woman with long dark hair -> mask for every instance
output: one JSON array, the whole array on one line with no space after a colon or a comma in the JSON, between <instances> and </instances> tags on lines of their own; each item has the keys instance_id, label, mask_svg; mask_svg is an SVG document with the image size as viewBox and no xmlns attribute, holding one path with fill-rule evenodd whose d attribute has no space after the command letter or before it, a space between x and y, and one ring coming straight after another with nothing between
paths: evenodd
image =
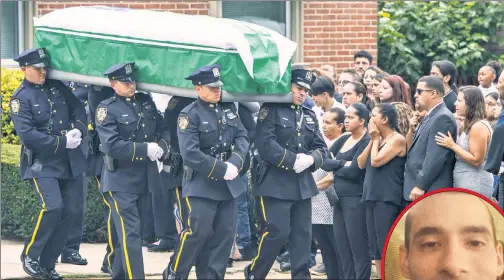
<instances>
[{"instance_id":1,"label":"woman with long dark hair","mask_svg":"<svg viewBox=\"0 0 504 280\"><path fill-rule=\"evenodd\" d=\"M358 159L359 168L366 170L362 200L366 205L366 219L369 242L370 254L375 261L375 265L378 275L381 275L380 269L381 265L382 253L387 235L390 228L399 214L404 203L402 197L405 165L407 149L405 137L399 133L397 126L398 113L394 105L386 103L376 105L373 110L368 127L368 132L371 137L371 140L367 147Z\"/></svg>"},{"instance_id":2,"label":"woman with long dark hair","mask_svg":"<svg viewBox=\"0 0 504 280\"><path fill-rule=\"evenodd\" d=\"M366 211L365 204L361 202L364 179L364 170L359 169L357 159L369 143L370 139L366 129L369 118L369 112L364 104L355 103L348 107L345 116L345 130L351 134L341 136L330 148L331 159L327 159L322 167L324 170L333 172L334 181L333 185L340 200L334 206L333 226L338 254L340 258L345 279L370 279L371 261L369 253L368 240L366 225Z\"/></svg>"},{"instance_id":3,"label":"woman with long dark hair","mask_svg":"<svg viewBox=\"0 0 504 280\"><path fill-rule=\"evenodd\" d=\"M456 155L456 161L453 173L454 187L469 189L479 193L491 199L492 195L493 180L493 176L488 172L483 169L487 156L487 152L492 136L492 129L485 117L485 103L483 95L480 89L474 86L460 87L456 104L456 113L464 118L464 122L462 125L461 133L457 138L457 142L455 143L450 133L447 135L440 133L435 137L437 144L454 151Z\"/></svg>"},{"instance_id":4,"label":"woman with long dark hair","mask_svg":"<svg viewBox=\"0 0 504 280\"><path fill-rule=\"evenodd\" d=\"M437 76L442 78L444 84L445 92L444 98L444 102L448 109L453 113L455 113L455 103L457 99L457 93L456 95L457 90L456 81L457 70L455 65L451 62L447 60L443 60L441 61L437 61L433 62L430 73L431 76Z\"/></svg>"},{"instance_id":5,"label":"woman with long dark hair","mask_svg":"<svg viewBox=\"0 0 504 280\"><path fill-rule=\"evenodd\" d=\"M384 103L401 102L405 103L411 106L411 101L410 88L408 84L399 76L395 75L391 75L384 77L381 83L381 87L379 92L380 98L380 103Z\"/></svg>"}]
</instances>

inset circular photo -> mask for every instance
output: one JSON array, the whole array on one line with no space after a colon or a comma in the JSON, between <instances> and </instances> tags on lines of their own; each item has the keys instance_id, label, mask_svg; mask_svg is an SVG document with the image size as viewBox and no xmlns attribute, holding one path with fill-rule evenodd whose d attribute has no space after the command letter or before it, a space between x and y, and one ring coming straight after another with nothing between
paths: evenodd
<instances>
[{"instance_id":1,"label":"inset circular photo","mask_svg":"<svg viewBox=\"0 0 504 280\"><path fill-rule=\"evenodd\" d=\"M493 202L477 193L463 189L451 188L438 190L427 194L408 206L399 216L390 230L384 247L382 267L382 279L390 280L471 279L487 280L504 279L504 262L503 258L504 236L504 213Z\"/></svg>"}]
</instances>

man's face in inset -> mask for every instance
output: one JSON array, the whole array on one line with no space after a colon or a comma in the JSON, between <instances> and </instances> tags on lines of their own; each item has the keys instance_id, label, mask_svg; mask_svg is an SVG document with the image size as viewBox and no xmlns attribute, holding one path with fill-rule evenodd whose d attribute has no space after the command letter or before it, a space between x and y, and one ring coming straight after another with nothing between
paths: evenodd
<instances>
[{"instance_id":1,"label":"man's face in inset","mask_svg":"<svg viewBox=\"0 0 504 280\"><path fill-rule=\"evenodd\" d=\"M361 77L364 75L365 71L369 68L370 64L369 60L365 57L357 57L354 62L354 68Z\"/></svg>"},{"instance_id":2,"label":"man's face in inset","mask_svg":"<svg viewBox=\"0 0 504 280\"><path fill-rule=\"evenodd\" d=\"M495 239L495 233L490 214L483 200L473 195L462 193L445 192L428 197L412 207L408 214L409 226L405 233L409 235L406 239L407 245L400 246L400 263L403 276L412 280L423 279L429 280L436 279L465 279L494 280L503 273L502 246Z\"/></svg>"}]
</instances>

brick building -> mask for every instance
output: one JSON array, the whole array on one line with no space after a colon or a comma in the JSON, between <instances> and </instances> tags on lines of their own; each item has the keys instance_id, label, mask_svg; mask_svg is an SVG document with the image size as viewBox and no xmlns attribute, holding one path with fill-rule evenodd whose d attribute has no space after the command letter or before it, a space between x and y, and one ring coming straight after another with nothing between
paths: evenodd
<instances>
[{"instance_id":1,"label":"brick building","mask_svg":"<svg viewBox=\"0 0 504 280\"><path fill-rule=\"evenodd\" d=\"M310 68L326 64L333 64L339 71L352 65L354 53L360 50L368 50L375 58L373 65L376 61L377 47L377 1L276 1L247 2L243 1L142 1L105 1L101 2L91 1L29 1L9 2L1 1L2 10L1 25L2 30L1 47L2 64L4 65L21 50L33 46L33 28L32 17L46 14L54 10L68 7L90 5L103 5L136 9L147 9L197 15L206 15L244 20L265 26L278 32L298 43L298 48L293 61L297 63L309 63Z\"/></svg>"}]
</instances>

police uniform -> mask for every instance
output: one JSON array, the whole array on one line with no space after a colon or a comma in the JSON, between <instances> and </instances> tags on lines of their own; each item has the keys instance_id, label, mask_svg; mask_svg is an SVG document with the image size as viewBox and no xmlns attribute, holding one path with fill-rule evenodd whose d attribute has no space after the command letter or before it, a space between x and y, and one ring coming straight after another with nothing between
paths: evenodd
<instances>
[{"instance_id":1,"label":"police uniform","mask_svg":"<svg viewBox=\"0 0 504 280\"><path fill-rule=\"evenodd\" d=\"M20 175L23 180L29 180L42 207L40 211L33 219L34 224L32 232L26 241L24 249L21 257L24 270L32 277L40 278L59 279L60 277L54 269L56 261L64 246L73 223L70 217L74 216L79 209L75 207L77 199L81 199L76 191L82 182L82 175L85 170L85 159L81 149L77 145L78 137L85 137L87 133L86 118L84 107L62 82L48 79L41 85L32 83L25 78L11 98L10 104L11 116L16 132L22 143L20 166ZM27 50L14 59L21 66L47 67L48 62L44 48ZM72 135L73 130L80 131L80 136Z\"/></svg>"},{"instance_id":2,"label":"police uniform","mask_svg":"<svg viewBox=\"0 0 504 280\"><path fill-rule=\"evenodd\" d=\"M180 145L179 146L184 165L184 176L182 184L182 196L189 212L187 226L181 233L181 238L175 252L175 260L163 273L163 278L174 279L187 279L192 265L195 260L196 274L199 279L224 279L229 253L233 243L236 224L236 212L235 199L246 190L238 175L230 180L224 180L230 164L235 166L238 171L242 169L249 146L246 129L243 127L233 103L210 103L199 98L194 102L184 108L177 119L177 133ZM220 66L215 65L201 67L185 79L192 80L193 85L204 85L215 88L223 85L220 79Z\"/></svg>"},{"instance_id":3,"label":"police uniform","mask_svg":"<svg viewBox=\"0 0 504 280\"><path fill-rule=\"evenodd\" d=\"M83 183L78 188L79 196L83 198L78 201L76 207L83 210L78 211L76 216L69 218L74 221L74 225L71 229L66 243L61 255L61 263L68 263L78 265L87 265L87 260L81 256L79 252L82 239L84 224L84 218L86 210L86 204L88 180L86 176L83 176ZM81 102L85 106L87 117L89 121L89 112L87 103L89 90L92 86L86 84L69 81L66 84L71 91ZM84 137L80 146L87 158L89 163L88 148L88 144L90 133L88 133L88 137ZM89 164L87 168L89 171ZM87 175L87 169L85 174Z\"/></svg>"},{"instance_id":4,"label":"police uniform","mask_svg":"<svg viewBox=\"0 0 504 280\"><path fill-rule=\"evenodd\" d=\"M263 230L258 249L258 254L244 271L246 279L265 279L282 246L287 240L290 244L290 258L292 279L310 278L309 267L310 262L311 228L311 197L315 196L318 192L315 182L311 173L322 166L326 153L327 147L320 133L316 116L314 112L306 107L289 104L275 104L269 103L262 106L259 112L255 144L261 160L254 183L253 194L259 202L260 208L258 212L262 215ZM292 82L309 90L311 82L315 78L310 71L301 69L292 71ZM299 173L294 170L295 164L300 154L312 155L314 163L308 168Z\"/></svg>"},{"instance_id":5,"label":"police uniform","mask_svg":"<svg viewBox=\"0 0 504 280\"><path fill-rule=\"evenodd\" d=\"M111 215L118 235L119 244L116 248L113 264L112 273L112 279L141 279L145 278L142 253L142 218L145 214L141 212L146 202L149 186L154 178L159 175L156 162L148 153L152 144L163 153L155 158L159 158L165 156L168 149L168 138L162 132L162 117L157 111L152 98L146 94L139 92L131 97L125 97L116 93L115 96L101 102L96 111L96 127L101 145L101 151L106 155L101 180L101 190L111 207L115 210ZM111 80L134 83L133 75L134 61L112 66L103 73Z\"/></svg>"},{"instance_id":6,"label":"police uniform","mask_svg":"<svg viewBox=\"0 0 504 280\"><path fill-rule=\"evenodd\" d=\"M87 159L88 167L86 173L86 175L96 182L98 187L99 192L101 188L101 174L104 166L103 161L104 154L100 151L100 140L96 128L95 116L97 107L101 102L114 96L114 92L113 88L93 85L88 89L88 99L87 97L89 111L88 126L89 130L88 137L88 148ZM104 205L104 219L107 225L107 241L106 252L102 264L101 271L105 273L111 274L115 252L115 248L118 243L118 239L116 229L113 222L112 215L114 209L103 195Z\"/></svg>"}]
</instances>

